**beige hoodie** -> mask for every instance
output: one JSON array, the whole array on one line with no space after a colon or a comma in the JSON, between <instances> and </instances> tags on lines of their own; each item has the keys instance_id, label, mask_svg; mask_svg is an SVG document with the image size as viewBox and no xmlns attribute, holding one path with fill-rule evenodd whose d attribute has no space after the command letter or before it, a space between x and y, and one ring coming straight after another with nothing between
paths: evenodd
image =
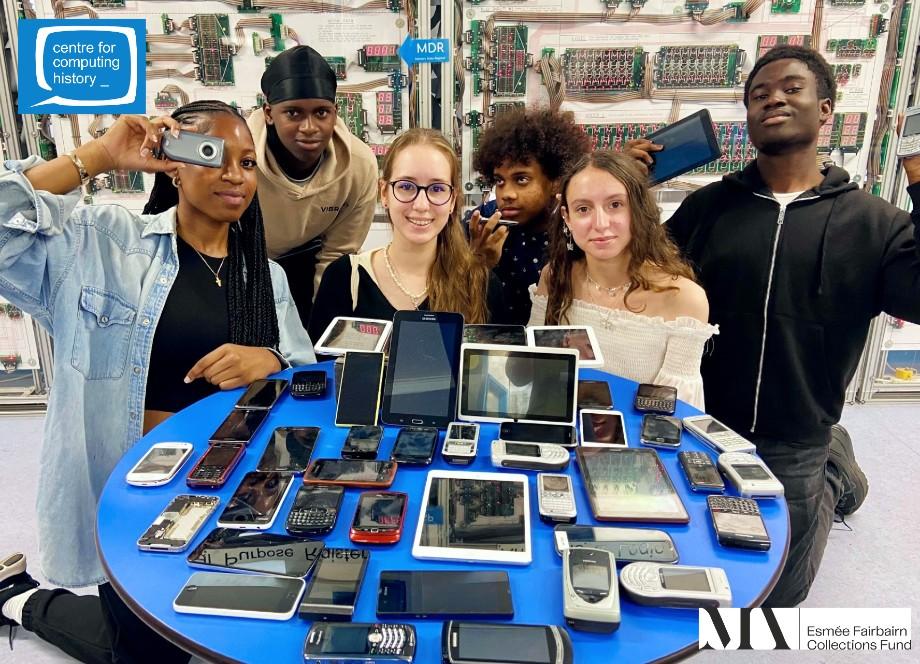
<instances>
[{"instance_id":1,"label":"beige hoodie","mask_svg":"<svg viewBox=\"0 0 920 664\"><path fill-rule=\"evenodd\" d=\"M317 259L314 294L318 288L324 268L341 255L358 252L366 237L375 212L378 172L376 159L369 147L349 132L341 118L337 118L335 129L319 169L310 181L304 184L293 182L286 177L267 147L267 134L264 113L258 110L249 115L248 123L255 141L258 165L258 194L264 222L269 258L277 258L317 237L322 237L322 247Z\"/></svg>"}]
</instances>

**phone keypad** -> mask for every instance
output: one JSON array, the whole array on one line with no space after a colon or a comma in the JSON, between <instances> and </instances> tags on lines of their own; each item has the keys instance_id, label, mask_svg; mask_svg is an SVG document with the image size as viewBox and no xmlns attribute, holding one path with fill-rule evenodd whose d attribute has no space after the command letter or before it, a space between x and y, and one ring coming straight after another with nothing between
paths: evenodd
<instances>
[{"instance_id":1,"label":"phone keypad","mask_svg":"<svg viewBox=\"0 0 920 664\"><path fill-rule=\"evenodd\" d=\"M653 592L661 589L661 583L658 569L658 565L639 562L626 565L620 572L620 577L623 583L628 587L634 587L638 588L642 591Z\"/></svg>"},{"instance_id":2,"label":"phone keypad","mask_svg":"<svg viewBox=\"0 0 920 664\"><path fill-rule=\"evenodd\" d=\"M300 397L318 396L323 393L324 385L323 381L310 381L306 382L296 382L291 385L290 389L293 396Z\"/></svg>"},{"instance_id":3,"label":"phone keypad","mask_svg":"<svg viewBox=\"0 0 920 664\"><path fill-rule=\"evenodd\" d=\"M665 399L637 396L635 400L635 405L638 410L644 410L669 413L673 413L675 409L675 402L669 399Z\"/></svg>"},{"instance_id":4,"label":"phone keypad","mask_svg":"<svg viewBox=\"0 0 920 664\"><path fill-rule=\"evenodd\" d=\"M204 466L199 466L189 478L196 481L215 481L219 480L225 470L225 466L219 465L202 465Z\"/></svg>"},{"instance_id":5,"label":"phone keypad","mask_svg":"<svg viewBox=\"0 0 920 664\"><path fill-rule=\"evenodd\" d=\"M287 526L299 529L322 528L328 527L334 524L336 519L336 515L333 511L322 508L306 508L291 511L287 520Z\"/></svg>"},{"instance_id":6,"label":"phone keypad","mask_svg":"<svg viewBox=\"0 0 920 664\"><path fill-rule=\"evenodd\" d=\"M403 625L397 624L376 624L368 636L369 650L369 655L397 655L401 654L406 643L407 639L407 634L406 629Z\"/></svg>"},{"instance_id":7,"label":"phone keypad","mask_svg":"<svg viewBox=\"0 0 920 664\"><path fill-rule=\"evenodd\" d=\"M540 497L540 502L546 512L568 512L574 509L575 506L571 494L567 492L543 492Z\"/></svg>"},{"instance_id":8,"label":"phone keypad","mask_svg":"<svg viewBox=\"0 0 920 664\"><path fill-rule=\"evenodd\" d=\"M707 467L713 465L711 460L707 453L695 451L688 451L683 453L682 452L682 457L686 459L687 463L697 466Z\"/></svg>"},{"instance_id":9,"label":"phone keypad","mask_svg":"<svg viewBox=\"0 0 920 664\"><path fill-rule=\"evenodd\" d=\"M760 516L760 512L758 504L753 499L722 496L709 496L707 500L711 511L729 512L729 513Z\"/></svg>"}]
</instances>

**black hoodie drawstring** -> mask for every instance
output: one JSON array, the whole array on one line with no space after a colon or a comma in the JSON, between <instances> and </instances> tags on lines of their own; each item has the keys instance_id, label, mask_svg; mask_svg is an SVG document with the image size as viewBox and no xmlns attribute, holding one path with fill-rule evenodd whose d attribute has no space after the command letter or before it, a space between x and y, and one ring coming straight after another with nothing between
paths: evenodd
<instances>
[{"instance_id":1,"label":"black hoodie drawstring","mask_svg":"<svg viewBox=\"0 0 920 664\"><path fill-rule=\"evenodd\" d=\"M825 268L827 249L827 239L829 232L829 228L832 221L835 209L841 197L836 195L826 219L821 241L821 248L819 257L818 270L819 277L817 295L823 295L825 280Z\"/></svg>"}]
</instances>

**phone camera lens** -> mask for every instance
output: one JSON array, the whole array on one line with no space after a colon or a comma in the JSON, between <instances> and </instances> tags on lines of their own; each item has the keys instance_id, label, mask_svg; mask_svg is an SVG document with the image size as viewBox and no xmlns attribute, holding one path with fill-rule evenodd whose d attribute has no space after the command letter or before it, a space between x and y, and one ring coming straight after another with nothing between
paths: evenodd
<instances>
[{"instance_id":1,"label":"phone camera lens","mask_svg":"<svg viewBox=\"0 0 920 664\"><path fill-rule=\"evenodd\" d=\"M213 159L216 154L216 149L214 144L209 142L202 142L199 147L199 155L203 158L209 160Z\"/></svg>"}]
</instances>

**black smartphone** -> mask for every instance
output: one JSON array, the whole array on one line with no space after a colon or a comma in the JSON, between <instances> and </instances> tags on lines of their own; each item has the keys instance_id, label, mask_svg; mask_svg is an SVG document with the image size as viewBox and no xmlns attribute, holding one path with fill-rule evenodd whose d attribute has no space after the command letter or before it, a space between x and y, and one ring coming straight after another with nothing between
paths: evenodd
<instances>
[{"instance_id":1,"label":"black smartphone","mask_svg":"<svg viewBox=\"0 0 920 664\"><path fill-rule=\"evenodd\" d=\"M292 397L299 399L316 398L321 397L325 394L327 386L327 376L325 371L305 370L294 372L290 386L290 392Z\"/></svg>"},{"instance_id":2,"label":"black smartphone","mask_svg":"<svg viewBox=\"0 0 920 664\"><path fill-rule=\"evenodd\" d=\"M646 138L657 144L664 146L662 151L650 153L654 161L650 169L649 182L650 186L669 180L720 157L721 149L715 133L713 123L708 110L704 109L650 134Z\"/></svg>"},{"instance_id":3,"label":"black smartphone","mask_svg":"<svg viewBox=\"0 0 920 664\"><path fill-rule=\"evenodd\" d=\"M260 379L252 382L236 404L234 408L241 409L271 409L274 404L283 393L288 384L287 379Z\"/></svg>"},{"instance_id":4,"label":"black smartphone","mask_svg":"<svg viewBox=\"0 0 920 664\"><path fill-rule=\"evenodd\" d=\"M246 474L217 521L218 526L232 528L266 530L271 527L284 500L292 484L293 474L289 473L251 471Z\"/></svg>"},{"instance_id":5,"label":"black smartphone","mask_svg":"<svg viewBox=\"0 0 920 664\"><path fill-rule=\"evenodd\" d=\"M432 462L439 437L438 429L431 427L405 427L400 429L391 455L391 460L410 465L428 465Z\"/></svg>"},{"instance_id":6,"label":"black smartphone","mask_svg":"<svg viewBox=\"0 0 920 664\"><path fill-rule=\"evenodd\" d=\"M640 435L640 442L644 445L672 449L679 447L681 443L682 424L679 419L671 416L651 413L647 413L643 417Z\"/></svg>"},{"instance_id":7,"label":"black smartphone","mask_svg":"<svg viewBox=\"0 0 920 664\"><path fill-rule=\"evenodd\" d=\"M319 427L280 427L275 429L257 467L258 471L304 472L308 465L313 450L320 431Z\"/></svg>"},{"instance_id":8,"label":"black smartphone","mask_svg":"<svg viewBox=\"0 0 920 664\"><path fill-rule=\"evenodd\" d=\"M720 493L725 490L725 484L715 465L707 453L696 451L683 451L678 454L678 460L692 490L696 492L715 492Z\"/></svg>"},{"instance_id":9,"label":"black smartphone","mask_svg":"<svg viewBox=\"0 0 920 664\"><path fill-rule=\"evenodd\" d=\"M572 664L574 653L571 641L566 630L558 626L513 624L478 622L461 622L453 620L442 623L442 659L445 664L483 664L497 662L528 662L532 664Z\"/></svg>"},{"instance_id":10,"label":"black smartphone","mask_svg":"<svg viewBox=\"0 0 920 664\"><path fill-rule=\"evenodd\" d=\"M577 437L575 428L569 425L543 424L512 422L502 422L500 426L500 440L512 442L547 443L557 444L566 447L573 447L577 445Z\"/></svg>"},{"instance_id":11,"label":"black smartphone","mask_svg":"<svg viewBox=\"0 0 920 664\"><path fill-rule=\"evenodd\" d=\"M600 380L578 380L578 394L577 398L578 408L613 409L613 400L609 385L606 381Z\"/></svg>"},{"instance_id":12,"label":"black smartphone","mask_svg":"<svg viewBox=\"0 0 920 664\"><path fill-rule=\"evenodd\" d=\"M378 449L383 433L382 427L378 426L352 426L347 435L342 451L342 459L372 460L376 459Z\"/></svg>"},{"instance_id":13,"label":"black smartphone","mask_svg":"<svg viewBox=\"0 0 920 664\"><path fill-rule=\"evenodd\" d=\"M194 572L188 580L172 604L175 612L279 620L292 618L304 588L304 579L258 574L230 574L223 572Z\"/></svg>"},{"instance_id":14,"label":"black smartphone","mask_svg":"<svg viewBox=\"0 0 920 664\"><path fill-rule=\"evenodd\" d=\"M339 386L335 422L337 426L378 425L381 385L383 374L384 356L382 352L366 352L348 351L345 355L342 377Z\"/></svg>"},{"instance_id":15,"label":"black smartphone","mask_svg":"<svg viewBox=\"0 0 920 664\"><path fill-rule=\"evenodd\" d=\"M379 581L376 613L379 618L453 616L476 617L513 617L514 609L508 573L504 571L381 571Z\"/></svg>"},{"instance_id":16,"label":"black smartphone","mask_svg":"<svg viewBox=\"0 0 920 664\"><path fill-rule=\"evenodd\" d=\"M672 414L675 412L677 403L677 389L671 386L648 384L643 383L638 385L637 391L634 400L634 405L635 409L641 412L655 412L667 414Z\"/></svg>"},{"instance_id":17,"label":"black smartphone","mask_svg":"<svg viewBox=\"0 0 920 664\"><path fill-rule=\"evenodd\" d=\"M311 627L305 640L303 655L305 662L328 664L353 664L357 662L413 662L416 650L416 629L410 624L384 624L316 622Z\"/></svg>"},{"instance_id":18,"label":"black smartphone","mask_svg":"<svg viewBox=\"0 0 920 664\"><path fill-rule=\"evenodd\" d=\"M304 484L332 484L373 488L387 488L392 484L398 465L392 461L380 461L337 459L317 459L312 462L304 474Z\"/></svg>"},{"instance_id":19,"label":"black smartphone","mask_svg":"<svg viewBox=\"0 0 920 664\"><path fill-rule=\"evenodd\" d=\"M269 414L269 410L263 409L253 410L233 409L214 433L210 436L209 441L213 443L219 442L248 444Z\"/></svg>"},{"instance_id":20,"label":"black smartphone","mask_svg":"<svg viewBox=\"0 0 920 664\"><path fill-rule=\"evenodd\" d=\"M770 549L771 542L757 503L754 499L713 495L706 497L712 521L719 543L724 546L761 550L766 550Z\"/></svg>"},{"instance_id":21,"label":"black smartphone","mask_svg":"<svg viewBox=\"0 0 920 664\"><path fill-rule=\"evenodd\" d=\"M351 619L370 556L370 552L365 550L325 548L323 552L299 607L299 615L309 620L347 621Z\"/></svg>"},{"instance_id":22,"label":"black smartphone","mask_svg":"<svg viewBox=\"0 0 920 664\"><path fill-rule=\"evenodd\" d=\"M326 534L332 531L336 523L344 493L344 487L332 485L302 485L295 496L294 503L286 519L285 528L290 534L299 536L320 535Z\"/></svg>"}]
</instances>

